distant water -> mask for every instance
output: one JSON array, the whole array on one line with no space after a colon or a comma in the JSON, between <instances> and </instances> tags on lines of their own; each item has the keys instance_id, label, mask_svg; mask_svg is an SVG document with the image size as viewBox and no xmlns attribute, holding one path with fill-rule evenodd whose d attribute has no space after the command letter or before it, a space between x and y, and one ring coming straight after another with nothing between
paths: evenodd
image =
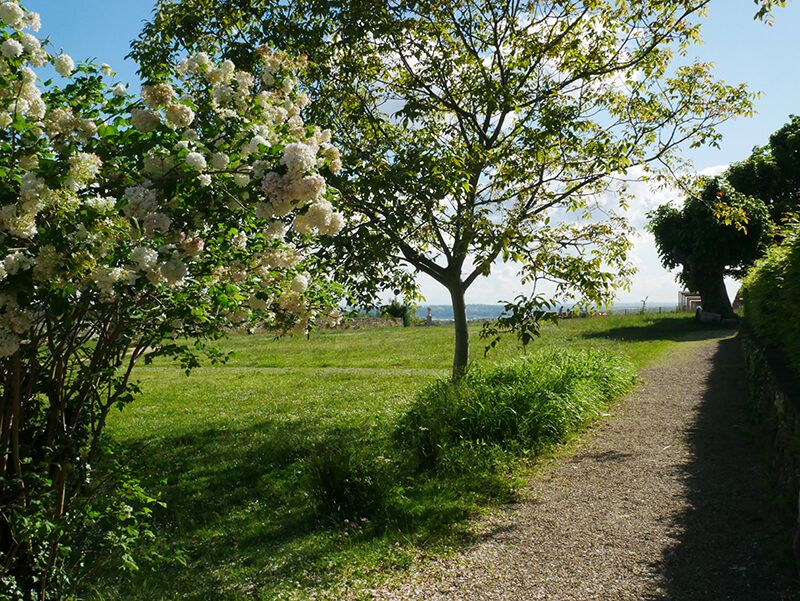
<instances>
[{"instance_id":1,"label":"distant water","mask_svg":"<svg viewBox=\"0 0 800 601\"><path fill-rule=\"evenodd\" d=\"M500 303L495 305L487 304L467 304L467 315L469 320L489 320L498 317L502 312L503 307ZM427 310L430 306L432 319L436 321L453 321L453 313L450 305L421 305L416 312L419 317L425 319L427 315ZM610 309L610 313L636 313L642 310L642 303L616 303ZM675 303L648 303L645 307L646 313L675 311L676 307ZM568 310L572 305L564 306L564 310ZM556 305L555 310L560 308Z\"/></svg>"}]
</instances>

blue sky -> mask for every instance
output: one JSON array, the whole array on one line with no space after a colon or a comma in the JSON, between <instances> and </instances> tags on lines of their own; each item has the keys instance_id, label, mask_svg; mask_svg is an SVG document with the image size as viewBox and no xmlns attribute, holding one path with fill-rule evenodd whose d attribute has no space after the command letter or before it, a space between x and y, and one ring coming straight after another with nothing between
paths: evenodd
<instances>
[{"instance_id":1,"label":"blue sky","mask_svg":"<svg viewBox=\"0 0 800 601\"><path fill-rule=\"evenodd\" d=\"M713 173L728 163L746 158L754 145L764 144L770 134L788 120L789 114L800 113L800 79L797 75L800 62L800 3L791 1L788 7L777 11L775 23L772 27L753 20L755 6L752 0L713 0L703 34L704 44L691 50L691 55L715 63L717 76L731 83L746 82L750 88L763 93L756 103L758 114L750 119L742 119L726 124L722 129L725 136L719 149L707 148L686 151L685 156L693 160L697 169ZM40 35L49 37L54 47L70 54L77 60L95 58L101 63L110 63L118 73L121 80L136 84L135 65L123 59L129 50L129 43L140 31L144 20L151 15L154 0L28 0L23 2L28 9L41 13L43 26ZM640 269L630 292L620 293L620 301L637 301L647 296L650 303L676 299L678 288L673 275L661 269L651 239L643 234L635 241L633 259ZM484 303L511 298L520 291L513 266L499 266L492 277L479 280L468 295L469 302ZM646 210L670 198L668 193L653 195L643 188L639 203L631 215L633 225L641 227ZM423 280L423 289L430 303L449 303L447 293L434 284Z\"/></svg>"}]
</instances>

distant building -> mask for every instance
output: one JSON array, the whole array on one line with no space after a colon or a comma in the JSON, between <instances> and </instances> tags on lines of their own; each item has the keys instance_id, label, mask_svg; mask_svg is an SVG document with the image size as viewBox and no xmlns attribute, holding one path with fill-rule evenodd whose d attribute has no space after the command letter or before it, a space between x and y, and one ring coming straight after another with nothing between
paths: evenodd
<instances>
[{"instance_id":1,"label":"distant building","mask_svg":"<svg viewBox=\"0 0 800 601\"><path fill-rule=\"evenodd\" d=\"M740 287L735 296L732 306L733 309L736 310L742 309L744 305L743 304L742 295L741 297L742 290Z\"/></svg>"},{"instance_id":2,"label":"distant building","mask_svg":"<svg viewBox=\"0 0 800 601\"><path fill-rule=\"evenodd\" d=\"M679 311L694 312L697 308L701 306L701 298L699 294L687 291L679 291L678 296L678 307Z\"/></svg>"}]
</instances>

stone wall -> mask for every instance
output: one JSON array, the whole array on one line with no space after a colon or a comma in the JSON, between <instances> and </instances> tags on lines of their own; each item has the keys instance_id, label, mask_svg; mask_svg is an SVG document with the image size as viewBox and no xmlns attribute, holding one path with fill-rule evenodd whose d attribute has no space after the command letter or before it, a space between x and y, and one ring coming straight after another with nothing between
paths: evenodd
<instances>
[{"instance_id":1,"label":"stone wall","mask_svg":"<svg viewBox=\"0 0 800 601\"><path fill-rule=\"evenodd\" d=\"M770 460L780 489L786 491L787 503L791 508L795 522L794 543L794 553L799 575L800 571L800 379L789 370L787 362L778 352L767 348L745 326L740 334L749 372L750 390L759 427L769 442Z\"/></svg>"}]
</instances>

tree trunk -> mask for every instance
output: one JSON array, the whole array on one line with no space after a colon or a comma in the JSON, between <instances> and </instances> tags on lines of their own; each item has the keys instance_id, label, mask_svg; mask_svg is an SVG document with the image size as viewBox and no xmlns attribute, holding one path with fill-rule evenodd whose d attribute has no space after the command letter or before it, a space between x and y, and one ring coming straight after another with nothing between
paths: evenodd
<instances>
[{"instance_id":1,"label":"tree trunk","mask_svg":"<svg viewBox=\"0 0 800 601\"><path fill-rule=\"evenodd\" d=\"M448 286L452 301L452 306L454 318L455 332L455 346L452 375L453 381L457 381L463 376L467 369L469 354L469 335L466 310L465 297L465 291L460 279Z\"/></svg>"},{"instance_id":2,"label":"tree trunk","mask_svg":"<svg viewBox=\"0 0 800 601\"><path fill-rule=\"evenodd\" d=\"M729 318L734 316L732 305L725 286L723 274L710 274L703 280L704 284L698 291L701 297L702 309L706 311L720 314L724 318Z\"/></svg>"}]
</instances>

